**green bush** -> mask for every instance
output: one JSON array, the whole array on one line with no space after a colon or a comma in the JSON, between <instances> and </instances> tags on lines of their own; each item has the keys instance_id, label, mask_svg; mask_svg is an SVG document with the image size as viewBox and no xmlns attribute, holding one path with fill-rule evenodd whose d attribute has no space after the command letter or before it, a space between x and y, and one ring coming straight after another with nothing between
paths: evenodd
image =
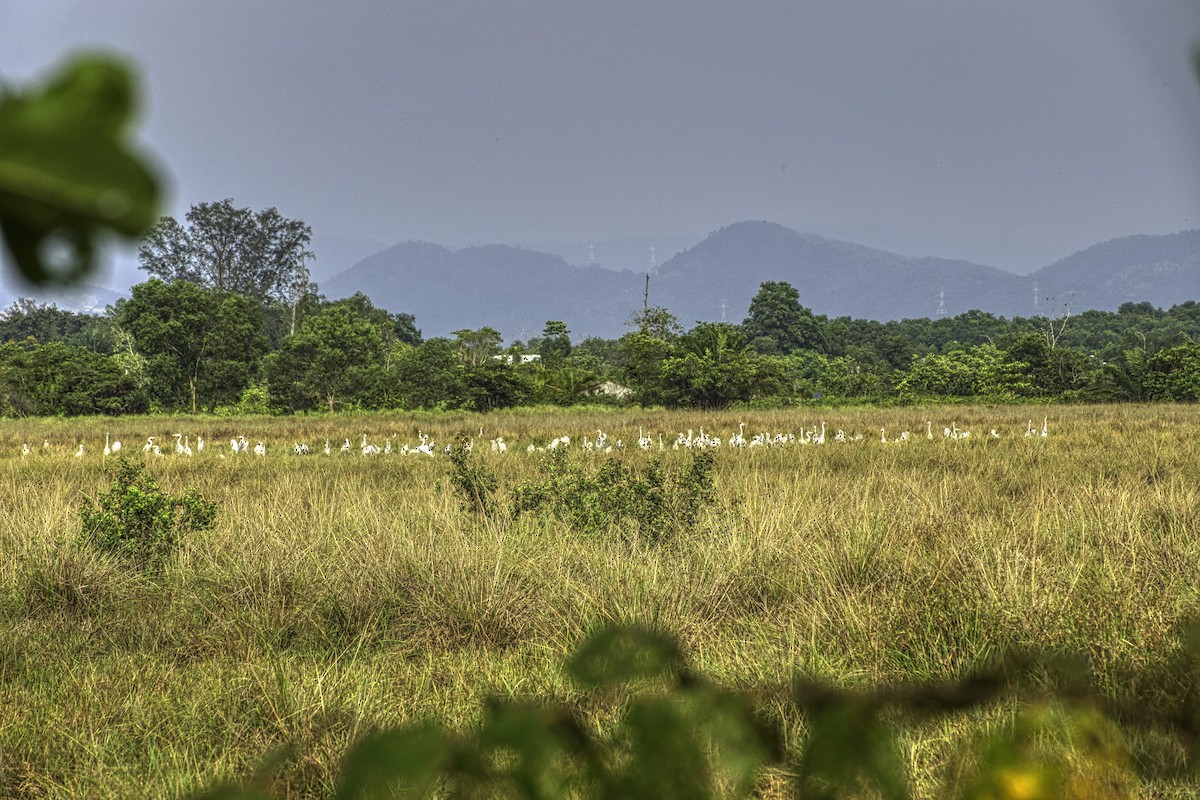
<instances>
[{"instance_id":1,"label":"green bush","mask_svg":"<svg viewBox=\"0 0 1200 800\"><path fill-rule=\"evenodd\" d=\"M603 532L621 523L632 523L640 535L653 542L661 542L673 535L693 528L701 510L712 503L715 495L712 454L696 454L686 467L673 475L666 474L658 457L652 458L642 473L635 471L612 456L595 468L569 462L566 448L549 450L543 469L545 478L526 482L513 491L513 506L517 514L528 512L546 512L565 520L574 528L585 533Z\"/></svg>"},{"instance_id":2,"label":"green bush","mask_svg":"<svg viewBox=\"0 0 1200 800\"><path fill-rule=\"evenodd\" d=\"M144 472L143 466L121 458L116 465L116 476L109 491L100 493L97 506L88 501L79 511L81 521L80 546L95 548L144 570L158 570L177 549L183 537L190 532L212 528L217 512L215 503L207 501L193 488L189 487L180 497L172 496L161 490L152 476Z\"/></svg>"},{"instance_id":3,"label":"green bush","mask_svg":"<svg viewBox=\"0 0 1200 800\"><path fill-rule=\"evenodd\" d=\"M468 438L464 435L460 435L451 449L449 457L451 464L450 481L464 509L483 517L491 516L496 510L494 494L498 485L494 472L487 466L471 459L471 450L467 448Z\"/></svg>"}]
</instances>

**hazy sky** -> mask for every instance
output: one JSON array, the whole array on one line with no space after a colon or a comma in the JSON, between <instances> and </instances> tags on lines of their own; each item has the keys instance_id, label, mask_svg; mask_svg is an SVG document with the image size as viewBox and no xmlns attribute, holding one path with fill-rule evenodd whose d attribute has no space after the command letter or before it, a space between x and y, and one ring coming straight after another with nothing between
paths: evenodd
<instances>
[{"instance_id":1,"label":"hazy sky","mask_svg":"<svg viewBox=\"0 0 1200 800\"><path fill-rule=\"evenodd\" d=\"M73 48L99 45L127 54L142 68L146 92L141 135L172 178L168 212L180 216L193 203L224 198L306 220L320 237L392 243L412 238L456 246L473 243L584 242L624 238L697 240L724 224L752 218L910 253L960 257L1025 271L1099 241L1133 233L1162 233L1200 227L1200 87L1190 70L1189 51L1200 39L1199 0L1096 0L733 2L441 0L437 2L80 0L0 0L0 74L13 83L36 77Z\"/></svg>"}]
</instances>

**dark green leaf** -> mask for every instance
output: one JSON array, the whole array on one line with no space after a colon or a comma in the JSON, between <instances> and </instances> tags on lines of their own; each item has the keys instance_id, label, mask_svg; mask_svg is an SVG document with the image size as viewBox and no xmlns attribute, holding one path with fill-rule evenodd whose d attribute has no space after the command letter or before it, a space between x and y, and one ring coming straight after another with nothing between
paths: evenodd
<instances>
[{"instance_id":1,"label":"dark green leaf","mask_svg":"<svg viewBox=\"0 0 1200 800\"><path fill-rule=\"evenodd\" d=\"M34 283L70 282L90 272L98 236L109 231L135 239L156 220L158 197L157 180L145 161L123 139L136 101L132 70L111 57L93 55L74 59L40 92L11 94L0 99L0 231L21 272Z\"/></svg>"},{"instance_id":2,"label":"dark green leaf","mask_svg":"<svg viewBox=\"0 0 1200 800\"><path fill-rule=\"evenodd\" d=\"M873 705L848 698L830 702L815 710L811 718L811 731L807 745L801 758L797 788L799 798L833 798L845 795L860 778L867 778L888 800L902 800L908 797L904 768L891 735L880 723Z\"/></svg>"},{"instance_id":3,"label":"dark green leaf","mask_svg":"<svg viewBox=\"0 0 1200 800\"><path fill-rule=\"evenodd\" d=\"M451 743L439 727L430 724L405 729L381 732L368 736L352 749L348 755L335 798L339 800L357 800L369 798L424 797L429 794L441 769L451 757Z\"/></svg>"},{"instance_id":4,"label":"dark green leaf","mask_svg":"<svg viewBox=\"0 0 1200 800\"><path fill-rule=\"evenodd\" d=\"M568 665L571 675L583 686L596 688L617 685L636 680L664 676L681 666L681 656L675 643L667 638L642 628L632 626L607 629L592 637L577 650Z\"/></svg>"}]
</instances>

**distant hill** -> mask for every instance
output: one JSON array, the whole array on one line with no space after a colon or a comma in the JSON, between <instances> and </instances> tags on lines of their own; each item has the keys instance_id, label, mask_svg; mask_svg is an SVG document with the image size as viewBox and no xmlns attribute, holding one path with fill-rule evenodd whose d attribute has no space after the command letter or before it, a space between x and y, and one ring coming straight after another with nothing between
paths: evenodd
<instances>
[{"instance_id":1,"label":"distant hill","mask_svg":"<svg viewBox=\"0 0 1200 800\"><path fill-rule=\"evenodd\" d=\"M964 262L927 257L913 258L850 243L800 233L771 222L740 222L718 230L700 243L668 260L661 268L658 291L671 301L663 302L685 322L714 319L722 303L727 304L726 317L736 321L742 320L761 281L783 279L799 289L801 303L824 315L884 319L933 316L939 310L939 293L945 291L945 308L951 315L977 307L984 301L1012 306L1019 294L1029 296L1018 285L1023 279L1002 270Z\"/></svg>"},{"instance_id":2,"label":"distant hill","mask_svg":"<svg viewBox=\"0 0 1200 800\"><path fill-rule=\"evenodd\" d=\"M976 308L1005 316L1032 315L1035 282L1045 310L1051 312L1069 297L1072 311L1117 308L1122 302L1147 300L1162 307L1200 297L1200 231L1160 236L1133 236L1101 243L1024 277L980 264L930 257L911 257L795 231L763 220L730 224L664 262L650 281L650 304L668 307L687 327L700 320L742 321L761 281L784 280L798 288L802 303L820 314L884 320L937 315L941 303L950 315ZM382 307L414 314L425 336L446 335L455 329L491 325L511 340L538 335L547 319L565 320L576 339L589 335L616 337L628 329L624 322L642 305L643 273L571 266L562 257L498 244L453 251L431 243L409 242L383 250L324 282L321 289L330 297L344 297L361 290Z\"/></svg>"},{"instance_id":3,"label":"distant hill","mask_svg":"<svg viewBox=\"0 0 1200 800\"><path fill-rule=\"evenodd\" d=\"M1148 301L1156 306L1165 307L1187 300L1200 300L1200 229L1168 235L1137 235L1120 238L1094 245L1033 273L1030 278L1036 281L1041 295L1051 299L1050 304L1057 306L1069 301L1073 310L1093 309L1114 310L1126 301Z\"/></svg>"},{"instance_id":4,"label":"distant hill","mask_svg":"<svg viewBox=\"0 0 1200 800\"><path fill-rule=\"evenodd\" d=\"M538 336L547 320L565 320L576 336L595 335L614 337L623 333L622 323L639 302L643 277L635 273L574 267L558 256L502 245L490 245L454 251L430 243L408 242L379 252L325 282L321 288L328 297L338 298L362 291L381 307L414 314L424 336L449 335L453 330L490 325L510 339Z\"/></svg>"}]
</instances>

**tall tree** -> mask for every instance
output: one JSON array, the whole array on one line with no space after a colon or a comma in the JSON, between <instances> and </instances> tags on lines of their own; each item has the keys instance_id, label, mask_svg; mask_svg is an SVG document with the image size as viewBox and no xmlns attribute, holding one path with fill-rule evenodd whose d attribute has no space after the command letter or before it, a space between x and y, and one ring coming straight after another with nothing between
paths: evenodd
<instances>
[{"instance_id":1,"label":"tall tree","mask_svg":"<svg viewBox=\"0 0 1200 800\"><path fill-rule=\"evenodd\" d=\"M499 354L503 338L502 333L488 325L478 330L464 329L453 331L462 358L469 366L478 366L487 362L495 355Z\"/></svg>"},{"instance_id":2,"label":"tall tree","mask_svg":"<svg viewBox=\"0 0 1200 800\"><path fill-rule=\"evenodd\" d=\"M152 398L168 408L212 409L219 404L235 401L248 384L267 345L261 307L252 300L237 294L206 289L187 281L168 284L157 279L133 286L131 297L120 302L114 311L117 325L132 337L138 352L146 358L146 373Z\"/></svg>"},{"instance_id":3,"label":"tall tree","mask_svg":"<svg viewBox=\"0 0 1200 800\"><path fill-rule=\"evenodd\" d=\"M378 327L365 319L347 303L332 303L305 321L297 333L286 338L280 347L265 360L264 367L273 402L291 410L325 407L332 413L338 406L360 402L364 394L369 394L381 368L384 340Z\"/></svg>"},{"instance_id":4,"label":"tall tree","mask_svg":"<svg viewBox=\"0 0 1200 800\"><path fill-rule=\"evenodd\" d=\"M544 360L550 363L556 363L570 355L572 347L570 339L570 331L565 322L557 320L548 320L545 325L541 336L537 343L537 350Z\"/></svg>"},{"instance_id":5,"label":"tall tree","mask_svg":"<svg viewBox=\"0 0 1200 800\"><path fill-rule=\"evenodd\" d=\"M738 326L727 323L700 323L679 339L679 355L663 359L659 368L664 395L669 404L710 408L724 408L736 401L748 400L763 390L770 391L776 389L771 384L771 360L757 354L750 348Z\"/></svg>"},{"instance_id":6,"label":"tall tree","mask_svg":"<svg viewBox=\"0 0 1200 800\"><path fill-rule=\"evenodd\" d=\"M167 282L186 281L208 288L239 293L262 302L276 300L293 307L303 295L314 292L315 288L308 279L305 261L313 255L308 249L312 234L311 228L301 221L284 218L274 207L255 213L249 209L235 207L231 198L217 202L196 204L187 212L186 227L170 217L162 217L143 239L139 251L140 268Z\"/></svg>"},{"instance_id":7,"label":"tall tree","mask_svg":"<svg viewBox=\"0 0 1200 800\"><path fill-rule=\"evenodd\" d=\"M759 352L787 354L799 349L825 349L819 325L811 310L800 304L798 290L787 282L768 281L760 284L760 289L750 303L748 316L742 326L747 338Z\"/></svg>"}]
</instances>

